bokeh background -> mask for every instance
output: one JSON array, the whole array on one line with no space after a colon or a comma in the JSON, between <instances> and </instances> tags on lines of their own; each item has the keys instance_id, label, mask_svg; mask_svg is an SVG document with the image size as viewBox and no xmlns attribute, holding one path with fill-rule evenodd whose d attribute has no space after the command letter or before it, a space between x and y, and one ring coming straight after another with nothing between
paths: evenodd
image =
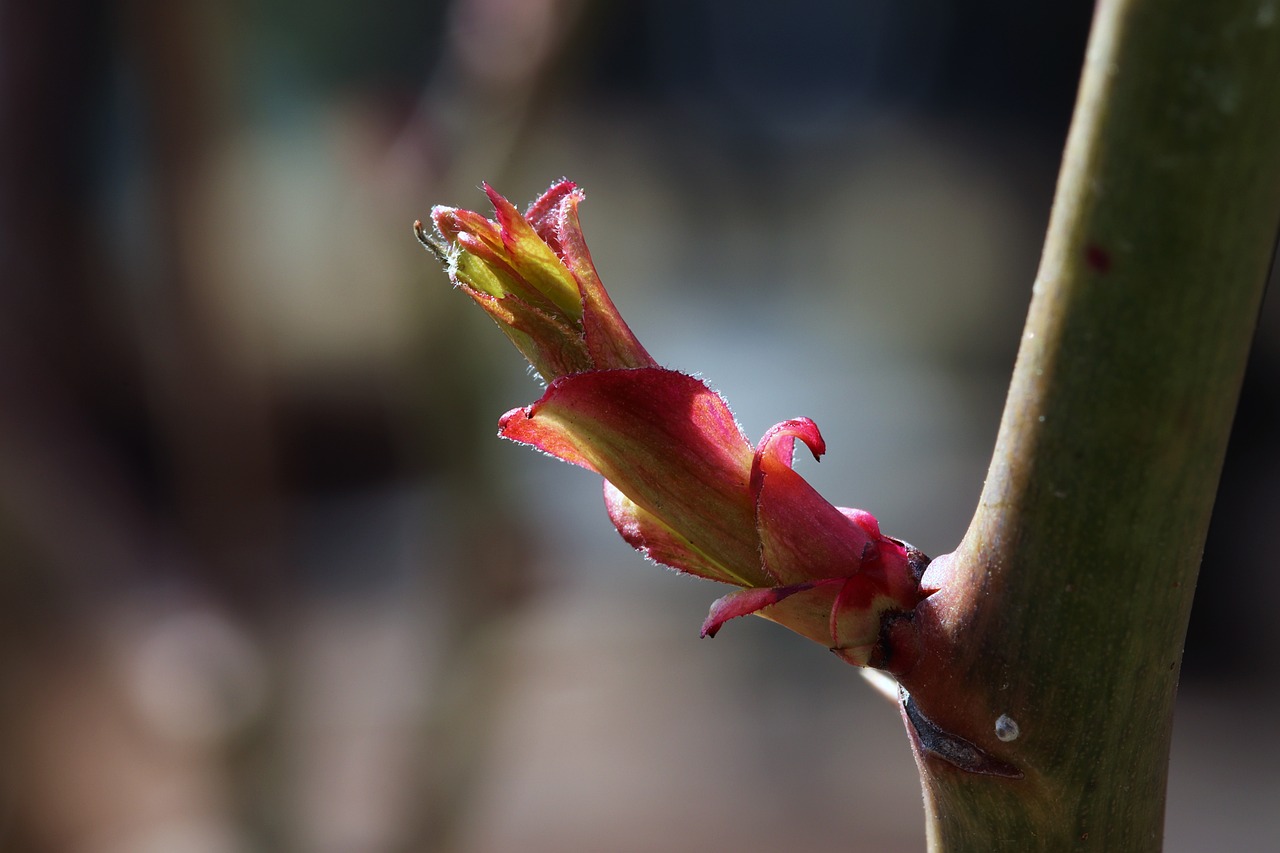
<instances>
[{"instance_id":1,"label":"bokeh background","mask_svg":"<svg viewBox=\"0 0 1280 853\"><path fill-rule=\"evenodd\" d=\"M529 851L921 851L919 782L895 710L831 655L759 619L732 623L714 642L696 638L715 587L645 565L610 529L594 477L493 438L497 415L540 394L521 360L414 242L409 225L437 202L484 209L481 180L524 202L564 174L585 186L584 224L601 274L638 335L661 362L702 375L727 396L749 436L788 416L809 415L822 426L831 453L803 470L833 502L872 509L887 530L936 555L958 542L982 485L1045 227L1092 4L988 0L629 0L233 0L0 2L0 849L17 853L369 853ZM1280 630L1269 609L1280 589L1266 536L1280 517L1277 310L1272 299L1253 358L1193 617L1174 745L1167 850L1265 850L1280 834L1274 739Z\"/></svg>"}]
</instances>

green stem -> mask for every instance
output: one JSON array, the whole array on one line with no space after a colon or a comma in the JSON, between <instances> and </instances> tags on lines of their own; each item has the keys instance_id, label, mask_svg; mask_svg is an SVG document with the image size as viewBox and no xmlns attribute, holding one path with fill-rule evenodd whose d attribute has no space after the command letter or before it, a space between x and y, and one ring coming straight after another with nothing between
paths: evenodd
<instances>
[{"instance_id":1,"label":"green stem","mask_svg":"<svg viewBox=\"0 0 1280 853\"><path fill-rule=\"evenodd\" d=\"M988 479L972 525L957 552L935 561L928 577L945 583L916 613L924 655L901 681L931 723L1024 773L1021 780L969 772L918 748L932 851L1099 849L1141 851L1160 849L1173 702L1196 575L1280 214L1280 6L1273 0L1102 0L1097 13L1039 275ZM1017 739L998 739L995 722L1003 715L1017 723Z\"/></svg>"}]
</instances>

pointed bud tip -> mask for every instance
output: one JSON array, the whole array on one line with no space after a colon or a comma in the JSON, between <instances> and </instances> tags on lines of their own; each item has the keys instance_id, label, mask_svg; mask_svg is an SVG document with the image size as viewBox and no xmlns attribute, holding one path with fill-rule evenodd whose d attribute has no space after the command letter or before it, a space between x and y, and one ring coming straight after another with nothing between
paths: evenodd
<instances>
[{"instance_id":1,"label":"pointed bud tip","mask_svg":"<svg viewBox=\"0 0 1280 853\"><path fill-rule=\"evenodd\" d=\"M499 424L500 434L504 431L511 425L513 421L527 420L533 418L533 410L534 406L532 404L527 406L514 408L502 415L499 419Z\"/></svg>"}]
</instances>

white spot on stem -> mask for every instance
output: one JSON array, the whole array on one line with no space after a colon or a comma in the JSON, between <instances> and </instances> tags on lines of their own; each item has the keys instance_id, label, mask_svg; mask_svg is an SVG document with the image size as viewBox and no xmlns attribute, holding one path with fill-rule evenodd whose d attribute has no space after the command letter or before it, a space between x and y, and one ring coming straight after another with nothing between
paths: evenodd
<instances>
[{"instance_id":1,"label":"white spot on stem","mask_svg":"<svg viewBox=\"0 0 1280 853\"><path fill-rule=\"evenodd\" d=\"M1020 729L1016 721L1006 714L1002 714L995 722L995 733L998 739L1004 742L1009 742L1017 739L1020 734Z\"/></svg>"}]
</instances>

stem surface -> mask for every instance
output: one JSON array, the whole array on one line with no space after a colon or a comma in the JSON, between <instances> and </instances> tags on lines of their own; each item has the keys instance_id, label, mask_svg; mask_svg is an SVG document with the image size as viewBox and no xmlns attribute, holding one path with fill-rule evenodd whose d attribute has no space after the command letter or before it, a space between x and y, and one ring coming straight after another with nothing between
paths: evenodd
<instances>
[{"instance_id":1,"label":"stem surface","mask_svg":"<svg viewBox=\"0 0 1280 853\"><path fill-rule=\"evenodd\" d=\"M1280 215L1280 8L1273 0L1102 0L1097 11L1041 264L993 459L977 513L958 551L934 561L926 578L944 587L916 610L923 657L901 680L928 721L1024 774L1018 779L967 772L916 747L924 786L931 851L1160 850L1174 696L1196 576Z\"/></svg>"}]
</instances>

